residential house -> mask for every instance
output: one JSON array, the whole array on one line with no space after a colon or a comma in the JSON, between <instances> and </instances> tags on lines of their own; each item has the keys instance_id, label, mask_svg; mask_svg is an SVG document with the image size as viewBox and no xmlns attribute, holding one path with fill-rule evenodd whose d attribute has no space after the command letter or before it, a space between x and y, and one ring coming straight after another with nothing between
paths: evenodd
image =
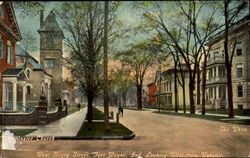
<instances>
[{"instance_id":1,"label":"residential house","mask_svg":"<svg viewBox=\"0 0 250 158\"><path fill-rule=\"evenodd\" d=\"M158 70L156 71L155 84L157 88L155 93L156 99L156 106L157 108L170 109L174 109L175 107L175 94L174 79L175 81L174 75L175 69L173 68L171 68L164 71L160 71ZM182 69L176 69L178 78L179 76L179 81L177 81L177 98L178 108L181 109L182 109L184 104L184 100L183 100L185 94L185 96L185 100L186 108L189 108L190 106L189 89L189 78L188 71L183 65ZM183 74L185 82L185 93L184 95L183 91L181 79L181 73Z\"/></svg>"},{"instance_id":2,"label":"residential house","mask_svg":"<svg viewBox=\"0 0 250 158\"><path fill-rule=\"evenodd\" d=\"M22 108L25 107L26 98L25 91L26 82L28 79L24 71L20 68L16 68L16 43L22 39L18 24L16 18L12 3L5 1L0 4L0 108L7 111L11 110L12 111L22 111ZM21 98L21 101L16 99ZM20 91L22 93L17 93Z\"/></svg>"}]
</instances>

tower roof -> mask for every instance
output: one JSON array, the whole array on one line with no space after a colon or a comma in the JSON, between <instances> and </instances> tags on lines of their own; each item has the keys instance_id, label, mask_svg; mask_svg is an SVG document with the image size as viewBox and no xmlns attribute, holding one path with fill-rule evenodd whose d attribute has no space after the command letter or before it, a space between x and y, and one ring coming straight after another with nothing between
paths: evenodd
<instances>
[{"instance_id":1,"label":"tower roof","mask_svg":"<svg viewBox=\"0 0 250 158\"><path fill-rule=\"evenodd\" d=\"M53 10L51 11L50 12L42 24L42 25L38 30L38 32L55 32L62 33L63 38L64 37L63 33L60 27L59 26L58 21L57 23L55 12L54 14Z\"/></svg>"}]
</instances>

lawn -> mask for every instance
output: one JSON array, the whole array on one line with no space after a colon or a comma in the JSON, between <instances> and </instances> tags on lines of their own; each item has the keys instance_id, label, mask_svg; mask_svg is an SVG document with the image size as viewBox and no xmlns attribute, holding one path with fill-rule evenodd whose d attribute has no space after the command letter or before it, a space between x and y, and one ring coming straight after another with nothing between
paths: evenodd
<instances>
[{"instance_id":1,"label":"lawn","mask_svg":"<svg viewBox=\"0 0 250 158\"><path fill-rule=\"evenodd\" d=\"M13 135L15 136L24 136L31 133L35 131L37 129L11 129L10 132L15 134Z\"/></svg>"},{"instance_id":2,"label":"lawn","mask_svg":"<svg viewBox=\"0 0 250 158\"><path fill-rule=\"evenodd\" d=\"M77 106L75 105L71 105L69 103L67 109L68 107L68 114L71 114L79 110ZM81 106L81 108L82 108L82 107Z\"/></svg>"},{"instance_id":3,"label":"lawn","mask_svg":"<svg viewBox=\"0 0 250 158\"><path fill-rule=\"evenodd\" d=\"M104 121L102 122L97 122L93 121L90 125L87 121L84 121L79 131L78 132L77 137L96 136L128 136L132 134L133 132L123 125L119 123L114 122L110 122L109 125L109 130L106 130L105 123ZM95 107L93 107L93 120L104 120L104 116L105 117L104 113ZM87 117L86 118L87 120Z\"/></svg>"},{"instance_id":4,"label":"lawn","mask_svg":"<svg viewBox=\"0 0 250 158\"><path fill-rule=\"evenodd\" d=\"M169 115L179 116L192 118L203 119L207 120L218 121L228 123L239 124L246 125L250 125L250 119L232 120L220 120L222 119L226 119L229 117L221 116L217 116L205 115L191 114L177 113L164 111L158 112L159 111L153 113L157 113Z\"/></svg>"},{"instance_id":5,"label":"lawn","mask_svg":"<svg viewBox=\"0 0 250 158\"><path fill-rule=\"evenodd\" d=\"M234 110L235 114L235 115L246 116L250 116L250 110L249 109L245 109L241 110L236 109ZM228 110L224 110L218 109L220 110L206 110L207 113L224 114L228 114Z\"/></svg>"},{"instance_id":6,"label":"lawn","mask_svg":"<svg viewBox=\"0 0 250 158\"><path fill-rule=\"evenodd\" d=\"M93 120L104 120L105 118L105 117L104 113L95 107L93 105L92 109L93 115ZM87 115L85 119L86 121L87 119Z\"/></svg>"},{"instance_id":7,"label":"lawn","mask_svg":"<svg viewBox=\"0 0 250 158\"><path fill-rule=\"evenodd\" d=\"M127 136L133 133L133 132L121 124L119 123L109 123L109 131L107 131L105 127L105 123L103 122L94 122L91 124L84 122L82 126L77 135L77 137L92 136Z\"/></svg>"}]
</instances>

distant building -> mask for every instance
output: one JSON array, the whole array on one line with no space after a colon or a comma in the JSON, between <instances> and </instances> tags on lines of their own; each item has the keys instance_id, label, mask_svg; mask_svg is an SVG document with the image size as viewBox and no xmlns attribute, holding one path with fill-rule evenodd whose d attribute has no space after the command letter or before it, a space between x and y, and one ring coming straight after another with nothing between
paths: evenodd
<instances>
[{"instance_id":1,"label":"distant building","mask_svg":"<svg viewBox=\"0 0 250 158\"><path fill-rule=\"evenodd\" d=\"M174 73L175 69L173 68L171 68L162 72L158 71L156 71L155 83L157 87L157 89L155 93L156 99L156 107L159 108L159 107L165 109L174 109L175 107L175 96L174 77ZM182 71L184 75L185 79L185 98L186 108L188 108L190 107L189 88L189 76L188 71L184 66ZM181 85L177 80L177 89L178 101L177 99L179 109L182 109L184 104L183 97L183 90ZM181 73L180 69L177 69L177 74L180 78L181 75Z\"/></svg>"},{"instance_id":2,"label":"distant building","mask_svg":"<svg viewBox=\"0 0 250 158\"><path fill-rule=\"evenodd\" d=\"M148 89L148 94L147 99L149 106L153 107L156 106L156 99L155 95L157 90L157 86L153 83L150 83L147 85Z\"/></svg>"},{"instance_id":3,"label":"distant building","mask_svg":"<svg viewBox=\"0 0 250 158\"><path fill-rule=\"evenodd\" d=\"M232 63L232 75L233 97L233 105L235 109L250 109L250 47L250 26L249 15L248 15L233 25L229 32L229 51L231 56L232 51L235 41L236 45ZM206 108L217 109L224 109L228 108L227 95L227 82L225 62L224 46L224 42L223 33L220 33L218 37L211 40L208 44L211 48L210 53L207 60L207 73L206 96Z\"/></svg>"}]
</instances>

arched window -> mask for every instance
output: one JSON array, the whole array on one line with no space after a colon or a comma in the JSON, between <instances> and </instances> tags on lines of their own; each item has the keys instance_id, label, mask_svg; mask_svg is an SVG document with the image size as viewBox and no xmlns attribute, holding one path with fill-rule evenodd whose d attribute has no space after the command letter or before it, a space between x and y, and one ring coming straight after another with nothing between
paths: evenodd
<instances>
[{"instance_id":1,"label":"arched window","mask_svg":"<svg viewBox=\"0 0 250 158\"><path fill-rule=\"evenodd\" d=\"M27 86L27 95L30 95L31 93L31 87L29 86Z\"/></svg>"},{"instance_id":2,"label":"arched window","mask_svg":"<svg viewBox=\"0 0 250 158\"><path fill-rule=\"evenodd\" d=\"M28 68L27 73L27 77L30 78L30 70Z\"/></svg>"}]
</instances>

